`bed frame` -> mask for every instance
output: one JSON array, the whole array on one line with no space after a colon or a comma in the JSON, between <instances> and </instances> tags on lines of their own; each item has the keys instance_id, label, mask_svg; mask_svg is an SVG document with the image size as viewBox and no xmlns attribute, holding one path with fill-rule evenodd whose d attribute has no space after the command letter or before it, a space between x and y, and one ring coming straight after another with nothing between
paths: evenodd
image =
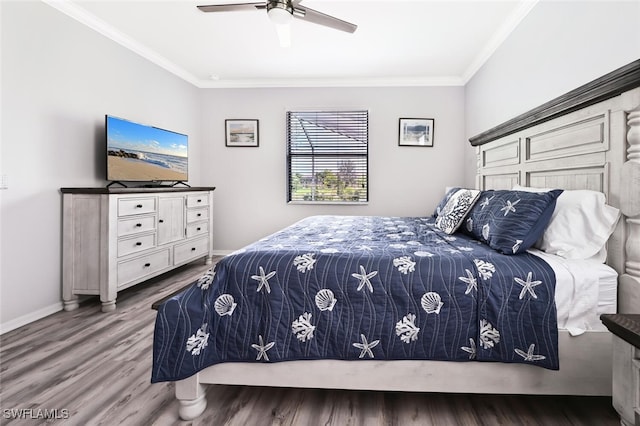
<instances>
[{"instance_id":1,"label":"bed frame","mask_svg":"<svg viewBox=\"0 0 640 426\"><path fill-rule=\"evenodd\" d=\"M515 184L540 187L599 190L605 194L610 204L621 209L623 216L608 244L608 262L619 274L619 312L640 314L640 59L514 119L470 139L471 144L476 147L478 161L477 188L511 189ZM574 338L562 329L559 336L560 371L554 371L523 364L433 361L338 361L332 360L292 361L270 364L248 363L229 363L214 365L185 380L176 382L176 396L180 403L179 416L186 420L199 416L206 408L205 385L214 384L366 390L471 393L584 395L612 395L612 338L608 332L588 332Z\"/></svg>"}]
</instances>

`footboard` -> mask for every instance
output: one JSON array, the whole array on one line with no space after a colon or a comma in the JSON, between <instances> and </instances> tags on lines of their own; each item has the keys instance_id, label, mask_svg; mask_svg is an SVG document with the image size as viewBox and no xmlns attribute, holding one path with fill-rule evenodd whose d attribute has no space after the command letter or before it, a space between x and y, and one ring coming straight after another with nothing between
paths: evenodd
<instances>
[{"instance_id":1,"label":"footboard","mask_svg":"<svg viewBox=\"0 0 640 426\"><path fill-rule=\"evenodd\" d=\"M339 361L335 360L291 361L276 363L226 363L214 365L187 379L176 382L176 397L180 403L180 418L190 420L200 415L206 409L205 384L306 388L417 392L460 393L581 395L597 396L611 395L612 336L607 332L589 332L575 338L565 331L561 331L559 341L561 369L557 371L542 369L533 365L439 361Z\"/></svg>"}]
</instances>

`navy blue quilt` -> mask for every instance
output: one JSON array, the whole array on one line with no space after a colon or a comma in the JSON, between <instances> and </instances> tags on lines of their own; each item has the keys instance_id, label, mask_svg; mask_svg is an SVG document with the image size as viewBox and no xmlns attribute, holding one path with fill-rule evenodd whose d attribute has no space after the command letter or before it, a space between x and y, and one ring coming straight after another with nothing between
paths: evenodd
<instances>
[{"instance_id":1,"label":"navy blue quilt","mask_svg":"<svg viewBox=\"0 0 640 426\"><path fill-rule=\"evenodd\" d=\"M432 218L406 217L312 216L227 256L184 291L163 303L158 310L154 334L152 382L181 380L213 364L225 362L273 362L314 359L362 360L417 360L493 361L530 364L558 370L556 307L554 302L555 273L543 260L527 253L506 256L463 234L448 235L435 228Z\"/></svg>"}]
</instances>

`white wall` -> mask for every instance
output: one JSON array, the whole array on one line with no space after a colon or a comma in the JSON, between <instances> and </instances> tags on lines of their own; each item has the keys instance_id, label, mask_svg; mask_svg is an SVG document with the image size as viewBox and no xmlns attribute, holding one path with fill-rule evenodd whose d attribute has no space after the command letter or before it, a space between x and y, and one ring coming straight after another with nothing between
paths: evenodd
<instances>
[{"instance_id":1,"label":"white wall","mask_svg":"<svg viewBox=\"0 0 640 426\"><path fill-rule=\"evenodd\" d=\"M557 1L541 0L468 83L465 87L465 123L467 139L595 79L622 66L640 58L640 1ZM466 185L474 185L475 156L474 151L467 142L465 156L468 173L465 177Z\"/></svg>"},{"instance_id":2,"label":"white wall","mask_svg":"<svg viewBox=\"0 0 640 426\"><path fill-rule=\"evenodd\" d=\"M108 113L190 134L192 160L189 165L193 183L198 184L202 154L200 139L199 96L194 87L40 1L0 2L2 70L1 75L1 173L9 176L9 188L0 194L0 280L0 322L3 332L15 325L57 310L61 308L61 202L60 187L105 186L104 115Z\"/></svg>"},{"instance_id":3,"label":"white wall","mask_svg":"<svg viewBox=\"0 0 640 426\"><path fill-rule=\"evenodd\" d=\"M464 149L463 111L464 99L462 87L417 88L314 88L266 89L213 89L204 91L202 108L203 132L207 163L203 176L207 184L216 186L214 213L214 249L221 252L236 249L306 216L321 214L420 216L431 213L443 195L445 186L462 184L464 172L458 165ZM369 202L367 206L327 205L289 205L286 201L286 169L285 112L297 108L364 108L369 110ZM435 118L434 147L398 147L398 129L400 117ZM259 119L260 142L258 148L225 147L224 119Z\"/></svg>"}]
</instances>

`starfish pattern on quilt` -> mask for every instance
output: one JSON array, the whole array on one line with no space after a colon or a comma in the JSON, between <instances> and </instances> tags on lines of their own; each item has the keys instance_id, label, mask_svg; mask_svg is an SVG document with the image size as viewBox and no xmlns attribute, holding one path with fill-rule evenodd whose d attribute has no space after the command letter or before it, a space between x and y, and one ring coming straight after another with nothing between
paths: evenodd
<instances>
[{"instance_id":1,"label":"starfish pattern on quilt","mask_svg":"<svg viewBox=\"0 0 640 426\"><path fill-rule=\"evenodd\" d=\"M468 347L464 346L460 348L467 353L469 353L469 359L475 359L476 357L476 346L475 342L473 338L469 338L470 345Z\"/></svg>"},{"instance_id":2,"label":"starfish pattern on quilt","mask_svg":"<svg viewBox=\"0 0 640 426\"><path fill-rule=\"evenodd\" d=\"M264 342L262 335L259 335L259 343L257 344L252 344L251 347L257 350L258 354L256 360L259 361L260 359L264 359L265 361L269 361L268 354L267 356L267 351L272 348L275 344L275 342L270 342L265 345Z\"/></svg>"},{"instance_id":3,"label":"starfish pattern on quilt","mask_svg":"<svg viewBox=\"0 0 640 426\"><path fill-rule=\"evenodd\" d=\"M299 236L300 247L292 248L293 240L279 234L233 255L218 266L218 274L206 292L192 287L186 296L163 304L158 331L163 334L156 353L166 357L157 361L153 377L159 381L182 377L204 366L228 361L227 353L238 354L237 361L268 364L295 359L347 359L376 362L382 359L450 359L461 362L496 361L527 364L531 367L557 369L556 323L550 315L548 323L528 321L521 315L536 312L552 313L555 276L548 265L527 253L517 256L499 256L484 242L461 233L446 237L440 230L428 232L420 228L422 222L432 224L433 218L428 221L407 219L418 236L405 236L400 240L389 240L383 226L376 224L376 233L381 240L365 241L357 234L345 234L351 241L311 248L307 243L318 239L326 228L292 228L292 236ZM499 222L505 202L496 196L489 205ZM180 372L172 368L174 351L181 359ZM275 245L285 246L282 257L273 258ZM384 250L384 259L373 258L371 251ZM299 293L287 293L293 285L305 295L298 298ZM162 325L172 318L180 321L168 328ZM517 204L511 218L522 211L522 204ZM397 308L390 310L391 297L396 297ZM347 257L324 253L335 249ZM485 223L479 220L472 228L476 231ZM325 275L332 278L330 284L320 280ZM211 325L199 332L198 327L205 322ZM205 340L203 333L210 333L211 340ZM452 249L462 252L449 256ZM506 244L511 252L512 238Z\"/></svg>"},{"instance_id":4,"label":"starfish pattern on quilt","mask_svg":"<svg viewBox=\"0 0 640 426\"><path fill-rule=\"evenodd\" d=\"M519 295L519 299L523 299L526 293L529 292L534 299L538 298L533 288L543 283L539 280L532 281L532 272L529 272L526 281L520 278L513 278L517 283L523 287Z\"/></svg>"},{"instance_id":5,"label":"starfish pattern on quilt","mask_svg":"<svg viewBox=\"0 0 640 426\"><path fill-rule=\"evenodd\" d=\"M473 274L469 269L465 269L467 276L468 277L459 277L459 279L467 284L467 287L465 291L465 294L469 294L474 288L477 292L477 281Z\"/></svg>"},{"instance_id":6,"label":"starfish pattern on quilt","mask_svg":"<svg viewBox=\"0 0 640 426\"><path fill-rule=\"evenodd\" d=\"M356 342L351 344L356 348L361 349L361 354L360 352L359 358L363 358L365 355L369 355L370 358L374 358L374 355L371 349L379 344L379 340L375 340L371 342L368 342L364 334L360 334L362 343Z\"/></svg>"},{"instance_id":7,"label":"starfish pattern on quilt","mask_svg":"<svg viewBox=\"0 0 640 426\"><path fill-rule=\"evenodd\" d=\"M532 343L529 347L527 352L525 353L523 350L516 348L514 350L517 354L524 358L525 361L535 361L547 359L544 355L534 354L535 344Z\"/></svg>"},{"instance_id":8,"label":"starfish pattern on quilt","mask_svg":"<svg viewBox=\"0 0 640 426\"><path fill-rule=\"evenodd\" d=\"M256 291L258 292L264 287L269 294L271 290L268 281L271 278L276 274L276 271L271 271L267 275L261 265L259 268L260 275L252 275L251 278L259 282L258 286Z\"/></svg>"},{"instance_id":9,"label":"starfish pattern on quilt","mask_svg":"<svg viewBox=\"0 0 640 426\"><path fill-rule=\"evenodd\" d=\"M361 264L360 267L361 274L352 273L352 277L360 280L357 291L363 290L361 289L366 285L369 291L373 293L373 287L370 279L374 277L378 274L378 271L374 271L367 274L365 268Z\"/></svg>"}]
</instances>

